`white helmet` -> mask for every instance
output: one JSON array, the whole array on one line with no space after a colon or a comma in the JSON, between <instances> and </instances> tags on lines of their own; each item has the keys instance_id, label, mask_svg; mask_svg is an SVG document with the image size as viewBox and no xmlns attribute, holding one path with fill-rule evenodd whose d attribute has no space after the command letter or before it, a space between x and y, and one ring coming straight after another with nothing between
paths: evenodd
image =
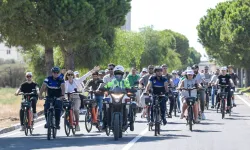
<instances>
[{"instance_id":1,"label":"white helmet","mask_svg":"<svg viewBox=\"0 0 250 150\"><path fill-rule=\"evenodd\" d=\"M186 73L188 75L193 75L194 73L194 71L192 70L187 70Z\"/></svg>"},{"instance_id":2,"label":"white helmet","mask_svg":"<svg viewBox=\"0 0 250 150\"><path fill-rule=\"evenodd\" d=\"M177 71L173 70L172 73L173 74L177 74Z\"/></svg>"},{"instance_id":3,"label":"white helmet","mask_svg":"<svg viewBox=\"0 0 250 150\"><path fill-rule=\"evenodd\" d=\"M225 67L221 67L222 72L223 71L226 71L227 69L227 67L223 66Z\"/></svg>"},{"instance_id":4,"label":"white helmet","mask_svg":"<svg viewBox=\"0 0 250 150\"><path fill-rule=\"evenodd\" d=\"M125 70L123 66L119 65L115 66L115 67L113 71L114 71L114 74L119 73L124 73Z\"/></svg>"}]
</instances>

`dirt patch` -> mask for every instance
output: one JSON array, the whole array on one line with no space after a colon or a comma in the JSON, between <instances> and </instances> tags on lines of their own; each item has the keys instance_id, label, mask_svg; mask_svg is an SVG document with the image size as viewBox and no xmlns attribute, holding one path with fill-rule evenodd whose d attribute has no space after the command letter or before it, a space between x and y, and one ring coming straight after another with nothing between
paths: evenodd
<instances>
[{"instance_id":1,"label":"dirt patch","mask_svg":"<svg viewBox=\"0 0 250 150\"><path fill-rule=\"evenodd\" d=\"M0 104L0 128L10 127L11 126L20 122L19 119L19 115L20 105L21 99L20 101L12 104ZM44 103L44 101L38 101L37 104L37 112L38 112L44 109L43 105Z\"/></svg>"}]
</instances>

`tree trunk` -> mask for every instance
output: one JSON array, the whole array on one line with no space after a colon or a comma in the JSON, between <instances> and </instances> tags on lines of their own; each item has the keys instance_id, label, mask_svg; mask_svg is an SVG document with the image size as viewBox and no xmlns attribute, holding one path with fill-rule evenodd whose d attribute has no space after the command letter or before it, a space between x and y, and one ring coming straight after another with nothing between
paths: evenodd
<instances>
[{"instance_id":1,"label":"tree trunk","mask_svg":"<svg viewBox=\"0 0 250 150\"><path fill-rule=\"evenodd\" d=\"M54 65L53 52L53 47L47 46L45 46L45 60L46 74L47 76L51 75L51 70Z\"/></svg>"},{"instance_id":2,"label":"tree trunk","mask_svg":"<svg viewBox=\"0 0 250 150\"><path fill-rule=\"evenodd\" d=\"M237 74L239 79L239 83L238 87L242 87L242 83L241 72L241 68L237 68Z\"/></svg>"},{"instance_id":3,"label":"tree trunk","mask_svg":"<svg viewBox=\"0 0 250 150\"><path fill-rule=\"evenodd\" d=\"M75 69L74 58L74 54L73 49L70 48L62 50L63 55L64 59L64 66L66 69L67 70L74 70Z\"/></svg>"},{"instance_id":4,"label":"tree trunk","mask_svg":"<svg viewBox=\"0 0 250 150\"><path fill-rule=\"evenodd\" d=\"M250 68L245 68L246 75L245 82L245 87L249 87L250 85Z\"/></svg>"}]
</instances>

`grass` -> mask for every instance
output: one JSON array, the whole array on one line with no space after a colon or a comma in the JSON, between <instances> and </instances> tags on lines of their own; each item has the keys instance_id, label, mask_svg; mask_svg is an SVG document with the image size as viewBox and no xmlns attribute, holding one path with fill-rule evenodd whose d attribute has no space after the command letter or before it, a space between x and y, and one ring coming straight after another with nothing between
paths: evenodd
<instances>
[{"instance_id":1,"label":"grass","mask_svg":"<svg viewBox=\"0 0 250 150\"><path fill-rule=\"evenodd\" d=\"M15 96L14 94L16 91L16 89L12 88L0 88L0 124L0 128L8 127L14 124L19 123L19 113L21 100L22 96ZM37 112L38 112L44 109L43 108L44 101L38 101L37 104Z\"/></svg>"},{"instance_id":2,"label":"grass","mask_svg":"<svg viewBox=\"0 0 250 150\"><path fill-rule=\"evenodd\" d=\"M248 95L249 97L250 95L250 87L245 87L247 88L239 88L239 91Z\"/></svg>"}]
</instances>

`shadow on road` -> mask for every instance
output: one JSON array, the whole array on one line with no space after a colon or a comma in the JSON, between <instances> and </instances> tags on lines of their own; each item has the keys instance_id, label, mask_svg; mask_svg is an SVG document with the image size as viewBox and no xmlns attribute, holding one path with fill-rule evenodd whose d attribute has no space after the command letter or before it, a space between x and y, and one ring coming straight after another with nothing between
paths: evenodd
<instances>
[{"instance_id":1,"label":"shadow on road","mask_svg":"<svg viewBox=\"0 0 250 150\"><path fill-rule=\"evenodd\" d=\"M224 125L224 123L215 123L203 122L198 123L201 125Z\"/></svg>"},{"instance_id":2,"label":"shadow on road","mask_svg":"<svg viewBox=\"0 0 250 150\"><path fill-rule=\"evenodd\" d=\"M213 133L220 132L222 131L209 130L194 130L191 132L195 132L206 133Z\"/></svg>"}]
</instances>

